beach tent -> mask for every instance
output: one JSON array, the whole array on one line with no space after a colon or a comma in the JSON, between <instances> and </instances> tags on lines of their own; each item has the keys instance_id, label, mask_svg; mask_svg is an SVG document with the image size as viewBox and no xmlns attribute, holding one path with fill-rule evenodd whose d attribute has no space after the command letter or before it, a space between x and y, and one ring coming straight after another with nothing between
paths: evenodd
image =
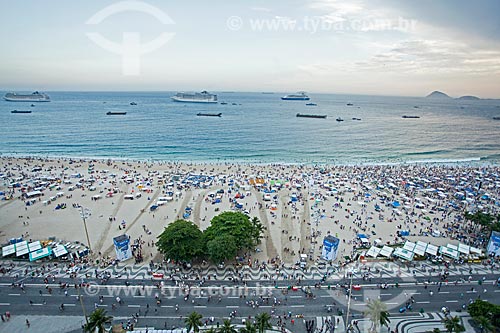
<instances>
[{"instance_id":1,"label":"beach tent","mask_svg":"<svg viewBox=\"0 0 500 333\"><path fill-rule=\"evenodd\" d=\"M4 246L2 249L2 256L5 257L15 253L15 244L11 244L7 246Z\"/></svg>"},{"instance_id":2,"label":"beach tent","mask_svg":"<svg viewBox=\"0 0 500 333\"><path fill-rule=\"evenodd\" d=\"M373 246L367 251L366 256L369 256L375 258L378 256L382 249L375 246Z\"/></svg>"},{"instance_id":3,"label":"beach tent","mask_svg":"<svg viewBox=\"0 0 500 333\"><path fill-rule=\"evenodd\" d=\"M396 249L394 252L394 256L401 258L405 260L410 261L412 260L414 256L414 252L406 250L402 248L396 248Z\"/></svg>"},{"instance_id":4,"label":"beach tent","mask_svg":"<svg viewBox=\"0 0 500 333\"><path fill-rule=\"evenodd\" d=\"M412 242L408 241L406 241L403 247L404 250L411 252L413 252L416 246L416 244Z\"/></svg>"},{"instance_id":5,"label":"beach tent","mask_svg":"<svg viewBox=\"0 0 500 333\"><path fill-rule=\"evenodd\" d=\"M439 248L439 252L443 255L447 256L454 259L458 259L459 255L458 251L455 250L444 246L442 246Z\"/></svg>"},{"instance_id":6,"label":"beach tent","mask_svg":"<svg viewBox=\"0 0 500 333\"><path fill-rule=\"evenodd\" d=\"M432 244L428 244L426 249L425 252L431 255L432 255L436 256L438 251L438 247Z\"/></svg>"},{"instance_id":7,"label":"beach tent","mask_svg":"<svg viewBox=\"0 0 500 333\"><path fill-rule=\"evenodd\" d=\"M414 251L415 254L422 256L426 255L425 254L426 249L428 245L427 243L421 241L417 241L416 245L413 251Z\"/></svg>"},{"instance_id":8,"label":"beach tent","mask_svg":"<svg viewBox=\"0 0 500 333\"><path fill-rule=\"evenodd\" d=\"M67 248L63 245L59 244L53 249L53 253L56 258L62 256L66 254L68 254Z\"/></svg>"},{"instance_id":9,"label":"beach tent","mask_svg":"<svg viewBox=\"0 0 500 333\"><path fill-rule=\"evenodd\" d=\"M460 252L460 253L468 255L470 252L470 246L460 243L458 245L458 252Z\"/></svg>"},{"instance_id":10,"label":"beach tent","mask_svg":"<svg viewBox=\"0 0 500 333\"><path fill-rule=\"evenodd\" d=\"M379 255L389 258L390 258L392 253L393 253L394 249L388 246L383 246L383 247L379 253Z\"/></svg>"},{"instance_id":11,"label":"beach tent","mask_svg":"<svg viewBox=\"0 0 500 333\"><path fill-rule=\"evenodd\" d=\"M28 246L29 252L37 251L38 250L42 248L40 241L34 241L36 242L29 243Z\"/></svg>"},{"instance_id":12,"label":"beach tent","mask_svg":"<svg viewBox=\"0 0 500 333\"><path fill-rule=\"evenodd\" d=\"M393 207L395 208L400 207L400 203L398 201L394 201L392 204Z\"/></svg>"},{"instance_id":13,"label":"beach tent","mask_svg":"<svg viewBox=\"0 0 500 333\"><path fill-rule=\"evenodd\" d=\"M23 241L16 244L16 257L18 257L26 254L29 253L28 244L28 242L27 241Z\"/></svg>"},{"instance_id":14,"label":"beach tent","mask_svg":"<svg viewBox=\"0 0 500 333\"><path fill-rule=\"evenodd\" d=\"M52 254L52 251L50 247L47 247L30 253L29 256L30 261L34 261L48 256Z\"/></svg>"}]
</instances>

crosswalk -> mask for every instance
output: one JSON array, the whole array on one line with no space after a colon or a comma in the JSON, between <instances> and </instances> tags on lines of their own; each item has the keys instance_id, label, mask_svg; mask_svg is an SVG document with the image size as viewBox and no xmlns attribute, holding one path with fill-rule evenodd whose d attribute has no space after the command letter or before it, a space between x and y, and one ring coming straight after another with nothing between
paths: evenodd
<instances>
[{"instance_id":1,"label":"crosswalk","mask_svg":"<svg viewBox=\"0 0 500 333\"><path fill-rule=\"evenodd\" d=\"M345 326L343 317L339 316L318 316L320 317L316 317L316 331L314 332L325 333L344 333L345 331Z\"/></svg>"}]
</instances>

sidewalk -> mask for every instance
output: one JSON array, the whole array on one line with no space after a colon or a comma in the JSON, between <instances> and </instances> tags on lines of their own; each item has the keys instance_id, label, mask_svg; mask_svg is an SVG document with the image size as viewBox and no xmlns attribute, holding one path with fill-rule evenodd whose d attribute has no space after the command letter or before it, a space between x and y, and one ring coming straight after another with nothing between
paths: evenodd
<instances>
[{"instance_id":1,"label":"sidewalk","mask_svg":"<svg viewBox=\"0 0 500 333\"><path fill-rule=\"evenodd\" d=\"M84 316L50 316L42 315L38 316L34 315L12 315L9 321L5 322L0 322L0 332L19 333L65 333L77 330L81 331L81 327L84 322ZM28 319L30 323L29 329L26 324L26 319Z\"/></svg>"}]
</instances>

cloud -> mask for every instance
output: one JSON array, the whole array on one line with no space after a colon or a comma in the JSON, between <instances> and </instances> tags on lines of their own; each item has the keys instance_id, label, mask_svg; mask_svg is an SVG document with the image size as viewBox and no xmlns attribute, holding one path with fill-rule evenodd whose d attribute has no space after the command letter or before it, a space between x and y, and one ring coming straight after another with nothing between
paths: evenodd
<instances>
[{"instance_id":1,"label":"cloud","mask_svg":"<svg viewBox=\"0 0 500 333\"><path fill-rule=\"evenodd\" d=\"M273 11L269 8L265 7L251 7L250 9L254 11L263 12L265 12L268 13Z\"/></svg>"},{"instance_id":2,"label":"cloud","mask_svg":"<svg viewBox=\"0 0 500 333\"><path fill-rule=\"evenodd\" d=\"M500 74L500 50L490 49L479 49L470 47L467 43L457 41L443 40L409 40L398 43L389 51L376 54L366 61L362 61L355 63L355 67L362 70L395 72L411 74L442 75L459 73L469 75Z\"/></svg>"}]
</instances>

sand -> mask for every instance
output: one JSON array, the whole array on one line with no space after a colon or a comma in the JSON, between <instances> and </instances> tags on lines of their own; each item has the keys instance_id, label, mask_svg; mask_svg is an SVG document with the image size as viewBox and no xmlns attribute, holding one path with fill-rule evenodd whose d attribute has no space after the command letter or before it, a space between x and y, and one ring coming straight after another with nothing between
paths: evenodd
<instances>
[{"instance_id":1,"label":"sand","mask_svg":"<svg viewBox=\"0 0 500 333\"><path fill-rule=\"evenodd\" d=\"M153 245L159 235L168 224L183 216L187 206L192 210L188 219L204 230L215 215L225 211L235 211L233 202L236 192L245 197L237 200L249 216L259 218L266 230L262 244L246 257L254 262L275 258L286 263L298 262L300 253L306 253L311 261L319 259L323 237L330 233L341 240L339 260L359 246L358 234L363 233L370 237L371 244L378 238L383 245L405 241L396 235L398 230L410 230L411 236L406 239L427 241L437 245L444 245L454 240L467 230L467 225L459 220L463 210L477 208L495 214L499 214L500 183L499 168L495 166L483 167L430 165L363 166L254 165L229 163L205 164L172 163L102 160L14 158L2 157L0 161L0 192L4 192L0 206L0 242L5 245L12 238L23 237L27 240L46 240L52 237L63 243L76 242L88 245L80 209L85 207L91 214L86 218L91 248L98 259L114 259L113 237L126 233L133 240L140 240L145 261L162 259ZM197 185L184 181L188 175L205 175L213 177L211 183ZM37 186L44 194L28 207L21 193L33 191ZM150 212L158 197L172 196L173 200ZM471 236L462 240L476 246L484 246ZM264 188L270 191L271 201L264 201ZM480 185L479 196L467 193L468 188L477 191ZM66 209L55 209L56 205L66 203ZM397 200L401 205L395 209L391 204ZM439 232L442 237L431 237L432 232ZM212 203L218 194L221 203ZM134 200L126 200L125 195L132 195ZM450 205L451 200L458 206L457 210ZM374 210L376 203L382 211ZM462 199L456 193L465 193ZM480 199L486 193L489 199ZM297 201L291 202L293 194ZM16 182L20 187L11 187Z\"/></svg>"}]
</instances>

